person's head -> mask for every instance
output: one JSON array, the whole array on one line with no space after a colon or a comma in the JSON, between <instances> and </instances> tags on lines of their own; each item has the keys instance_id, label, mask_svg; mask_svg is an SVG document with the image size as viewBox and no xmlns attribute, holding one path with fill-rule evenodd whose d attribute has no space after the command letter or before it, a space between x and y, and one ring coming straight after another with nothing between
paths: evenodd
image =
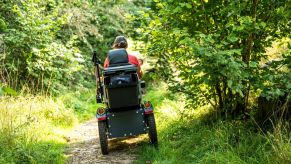
<instances>
[{"instance_id":1,"label":"person's head","mask_svg":"<svg viewBox=\"0 0 291 164\"><path fill-rule=\"evenodd\" d=\"M125 50L128 46L128 44L126 38L123 36L117 36L114 41L113 46L112 44L112 48L125 48Z\"/></svg>"}]
</instances>

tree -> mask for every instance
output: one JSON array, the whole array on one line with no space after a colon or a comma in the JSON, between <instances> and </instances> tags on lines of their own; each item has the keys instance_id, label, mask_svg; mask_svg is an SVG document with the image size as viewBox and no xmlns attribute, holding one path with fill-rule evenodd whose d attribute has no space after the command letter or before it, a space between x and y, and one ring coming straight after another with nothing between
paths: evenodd
<instances>
[{"instance_id":1,"label":"tree","mask_svg":"<svg viewBox=\"0 0 291 164\"><path fill-rule=\"evenodd\" d=\"M254 0L239 0L235 1L219 0L214 1L200 0L167 1L161 0L155 0L156 4L156 11L151 12L151 20L148 27L144 27L141 31L145 32L149 42L148 49L148 54L153 56L158 57L157 67L160 67L171 83L174 90L185 93L188 97L190 106L198 106L209 104L222 113L231 113L235 115L246 111L248 106L250 92L257 92L257 89L264 89L264 83L267 79L261 76L263 72L259 66L263 58L266 58L265 52L265 48L271 45L273 41L290 35L290 7L287 0L279 1L268 0L264 1Z\"/></svg>"},{"instance_id":2,"label":"tree","mask_svg":"<svg viewBox=\"0 0 291 164\"><path fill-rule=\"evenodd\" d=\"M54 0L44 1L34 0L22 1L14 0L10 1L0 0L0 79L5 85L18 90L27 85L29 89L34 92L45 92L58 93L61 89L76 87L83 85L88 86L89 82L92 82L92 71L91 55L93 50L97 50L101 58L105 58L107 52L111 47L112 42L117 35L124 34L127 28L125 17L126 12L122 5L126 2L121 0L117 3L113 3L109 1L89 2L80 0L71 2L67 2L62 0ZM106 10L110 6L111 10Z\"/></svg>"}]
</instances>

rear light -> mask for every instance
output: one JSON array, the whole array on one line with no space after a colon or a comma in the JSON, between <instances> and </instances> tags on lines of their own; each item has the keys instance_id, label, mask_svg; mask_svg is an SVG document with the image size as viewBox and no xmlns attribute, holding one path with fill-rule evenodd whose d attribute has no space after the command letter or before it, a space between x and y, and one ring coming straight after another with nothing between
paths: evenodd
<instances>
[{"instance_id":1,"label":"rear light","mask_svg":"<svg viewBox=\"0 0 291 164\"><path fill-rule=\"evenodd\" d=\"M145 108L149 108L151 105L151 103L149 101L144 103Z\"/></svg>"},{"instance_id":2,"label":"rear light","mask_svg":"<svg viewBox=\"0 0 291 164\"><path fill-rule=\"evenodd\" d=\"M98 120L99 121L106 120L107 116L106 117L106 112L105 108L101 108L103 107L99 108L96 110L96 117Z\"/></svg>"},{"instance_id":3,"label":"rear light","mask_svg":"<svg viewBox=\"0 0 291 164\"><path fill-rule=\"evenodd\" d=\"M105 113L105 109L103 108L98 108L97 110L97 114L100 115L106 114Z\"/></svg>"},{"instance_id":4,"label":"rear light","mask_svg":"<svg viewBox=\"0 0 291 164\"><path fill-rule=\"evenodd\" d=\"M153 108L152 104L148 101L143 103L145 104L143 105L144 107L144 112L145 114L149 114L153 113Z\"/></svg>"}]
</instances>

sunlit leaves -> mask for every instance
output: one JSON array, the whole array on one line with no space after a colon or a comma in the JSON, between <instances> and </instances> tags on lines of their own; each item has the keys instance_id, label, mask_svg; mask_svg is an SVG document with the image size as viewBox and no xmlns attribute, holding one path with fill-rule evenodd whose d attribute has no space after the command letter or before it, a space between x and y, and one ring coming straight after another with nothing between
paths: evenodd
<instances>
[{"instance_id":1,"label":"sunlit leaves","mask_svg":"<svg viewBox=\"0 0 291 164\"><path fill-rule=\"evenodd\" d=\"M0 1L0 21L0 40L0 46L1 63L5 63L0 71L2 77L3 67L9 72L4 74L4 79L14 88L20 89L24 85L29 87L32 91L36 91L40 88L49 92L55 93L65 88L86 84L91 86L92 81L88 79L92 76L91 52L96 49L101 60L106 57L106 53L111 47L113 39L118 35L122 34L128 36L126 32L129 21L124 17L133 11L137 11L134 4L143 4L143 2L129 2L125 0L111 1L90 1L90 4L86 1L79 0L75 1L60 1L50 0L46 1L34 0L23 1L14 0L10 1ZM130 3L130 6L124 6L125 3ZM8 81L16 81L12 85ZM8 77L13 75L13 80ZM149 18L149 14L143 13ZM132 31L132 28L128 30Z\"/></svg>"},{"instance_id":2,"label":"sunlit leaves","mask_svg":"<svg viewBox=\"0 0 291 164\"><path fill-rule=\"evenodd\" d=\"M15 96L17 95L17 92L13 89L9 87L4 85L0 82L0 96L6 95Z\"/></svg>"},{"instance_id":3,"label":"sunlit leaves","mask_svg":"<svg viewBox=\"0 0 291 164\"><path fill-rule=\"evenodd\" d=\"M6 31L7 27L7 26L4 20L3 19L2 20L0 16L0 33Z\"/></svg>"},{"instance_id":4,"label":"sunlit leaves","mask_svg":"<svg viewBox=\"0 0 291 164\"><path fill-rule=\"evenodd\" d=\"M155 11L151 12L151 23L142 30L147 33L148 49L148 54L159 58L157 67L166 72L167 78L172 85L172 89L186 94L192 106L210 103L215 107L225 105L229 108L235 108L236 104L243 101L247 103L248 95L250 90L255 91L264 88L265 83L263 81L267 81L275 87L278 83L278 78L284 80L283 76L269 77L260 71L260 61L264 57L265 49L277 38L288 35L288 25L286 19L288 15L286 8L287 1L252 1L225 1L221 0L215 1L167 1L159 0ZM287 91L272 89L273 98ZM273 70L268 72L273 75L277 72ZM157 20L162 23L154 23ZM284 84L284 88L289 85ZM219 98L223 102L218 102Z\"/></svg>"},{"instance_id":5,"label":"sunlit leaves","mask_svg":"<svg viewBox=\"0 0 291 164\"><path fill-rule=\"evenodd\" d=\"M5 66L8 70L8 77L14 75L17 79L7 79L17 81L22 84L14 84L12 87L20 86L25 84L30 87L33 92L36 88L41 87L44 89L59 90L61 85L67 85L71 83L70 81L75 79L73 73L80 70L82 68L81 64L83 59L82 55L75 55L80 53L79 49L74 46L76 41L74 37L71 35L67 42L63 42L57 39L57 34L64 25L68 23L67 14L61 12L62 3L55 4L55 1L22 1L18 3L13 2L4 4L0 7L6 11L0 12L0 18L5 12L11 15L10 19L5 19L8 24L8 27L4 34L3 38L6 49L5 53L9 54L4 59Z\"/></svg>"}]
</instances>

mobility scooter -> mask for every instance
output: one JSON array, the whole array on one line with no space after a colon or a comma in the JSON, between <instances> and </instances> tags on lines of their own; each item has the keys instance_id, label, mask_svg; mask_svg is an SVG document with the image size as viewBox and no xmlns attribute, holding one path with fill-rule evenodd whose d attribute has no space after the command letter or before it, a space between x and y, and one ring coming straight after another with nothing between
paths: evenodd
<instances>
[{"instance_id":1,"label":"mobility scooter","mask_svg":"<svg viewBox=\"0 0 291 164\"><path fill-rule=\"evenodd\" d=\"M103 103L105 107L98 108L96 112L96 117L98 121L99 136L102 154L105 155L109 153L108 142L109 139L124 137L136 136L136 135L148 133L151 144L156 146L158 142L154 113L152 104L148 101L142 101L142 90L145 86L145 83L139 79L137 72L137 68L135 65L129 64L126 49L116 49L114 50L110 50L107 57L110 58L110 64L108 68L103 68L100 66L100 62L95 51L94 51L92 60L96 68L97 86L97 92L96 99L97 103Z\"/></svg>"}]
</instances>

